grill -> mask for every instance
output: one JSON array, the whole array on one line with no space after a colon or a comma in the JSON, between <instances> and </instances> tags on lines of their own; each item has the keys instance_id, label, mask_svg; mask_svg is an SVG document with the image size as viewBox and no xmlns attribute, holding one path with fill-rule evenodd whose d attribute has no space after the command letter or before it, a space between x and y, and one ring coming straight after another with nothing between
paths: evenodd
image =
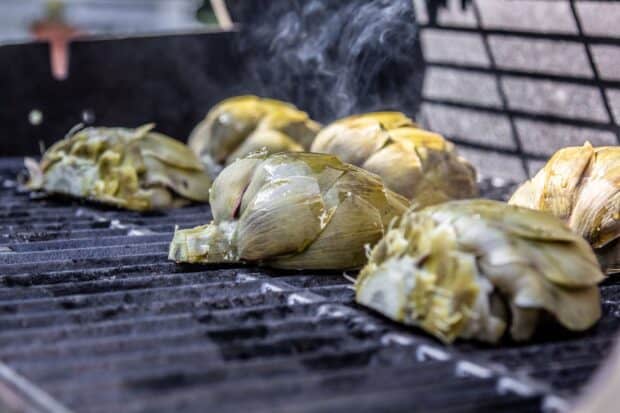
<instances>
[{"instance_id":1,"label":"grill","mask_svg":"<svg viewBox=\"0 0 620 413\"><path fill-rule=\"evenodd\" d=\"M183 266L167 261L167 249L175 224L183 228L206 223L210 218L210 207L195 205L163 213L139 214L60 198L39 199L19 190L14 178L21 168L22 158L2 157L0 165L0 410L47 412L164 412L175 411L338 412L415 411L460 412L565 412L610 349L620 324L620 282L608 279L602 286L604 318L591 330L577 335L549 328L526 344L506 343L496 347L463 341L447 347L417 329L403 327L354 304L350 282L339 272L292 272L240 266ZM426 84L417 99L424 123L450 136L487 176L480 183L484 196L501 200L561 142L551 140L541 148L529 146L523 137L544 127L574 127L583 132L599 131L598 139L617 139L618 127L613 121L613 106L608 97L618 82L601 78L589 48L591 44L617 44L618 39L584 34L581 24L573 34L535 33L523 29L489 28L481 21L489 2L479 1L462 12L429 12L417 1L422 42L427 58ZM183 137L208 106L228 95L244 92L266 93L298 102L304 99L320 113L320 99L303 95L231 69L244 64L232 45L248 42L243 31L76 42L71 49L70 79L55 83L46 71L47 49L42 45L17 45L0 48L0 62L11 62L16 68L0 77L0 85L13 103L11 110L0 109L3 135L24 138L3 140L8 155L34 154L39 140L48 144L78 122L85 111L95 115L97 124L136 124L156 119L164 132ZM493 57L493 35L584 44L592 78L507 69ZM588 119L572 120L570 115L537 113L515 108L503 82L509 76L531 81L572 82L602 92L604 120ZM499 100L481 104L476 94L468 100L446 95L435 87L437 68L464 80L471 72L490 78ZM478 35L487 62L480 65L468 58L453 63L434 54L443 32ZM472 116L506 123L506 142L481 138L468 120ZM46 121L40 126L25 123L29 110L41 109ZM574 2L554 1L545 3L562 4L579 21ZM22 69L37 67L30 82L23 82ZM457 135L440 118L448 115L459 128ZM105 71L105 84L98 88L90 86ZM249 12L238 5L234 15ZM596 119L595 108L585 114ZM410 59L395 62L410 65ZM252 56L259 63L264 56Z\"/></svg>"},{"instance_id":2,"label":"grill","mask_svg":"<svg viewBox=\"0 0 620 413\"><path fill-rule=\"evenodd\" d=\"M202 411L215 407L222 411L239 411L251 408L260 411L332 411L406 409L414 399L418 407L443 411L508 411L539 410L542 401L560 403L554 389L527 377L518 377L493 365L502 356L527 363L530 348L496 352L473 348L445 348L427 337L372 315L355 305L349 282L339 273L297 273L248 268L179 266L167 261L166 250L175 224L185 227L200 224L209 218L209 207L193 206L163 214L148 215L97 208L59 200L34 200L12 187L16 161L2 163L3 180L1 222L3 233L0 271L3 283L0 293L0 358L11 368L68 407L80 411ZM574 361L570 343L558 342L541 347ZM548 372L534 371L544 376L564 374L572 364ZM581 370L591 370L595 364L591 359Z\"/></svg>"}]
</instances>

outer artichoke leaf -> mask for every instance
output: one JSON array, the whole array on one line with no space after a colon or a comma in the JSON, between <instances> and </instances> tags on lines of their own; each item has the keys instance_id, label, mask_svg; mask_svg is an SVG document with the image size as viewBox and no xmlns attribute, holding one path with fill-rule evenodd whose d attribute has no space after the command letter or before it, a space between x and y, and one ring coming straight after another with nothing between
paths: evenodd
<instances>
[{"instance_id":1,"label":"outer artichoke leaf","mask_svg":"<svg viewBox=\"0 0 620 413\"><path fill-rule=\"evenodd\" d=\"M301 176L292 176L271 181L263 186L241 215L237 230L237 246L241 258L249 260L261 260L274 256L302 251L317 237L321 230L321 217L325 212L325 206L322 200L319 186L314 178Z\"/></svg>"},{"instance_id":2,"label":"outer artichoke leaf","mask_svg":"<svg viewBox=\"0 0 620 413\"><path fill-rule=\"evenodd\" d=\"M186 145L167 136L156 132L150 132L141 139L139 145L143 156L152 156L167 164L171 167L199 171L204 171L204 167L200 161L191 151Z\"/></svg>"},{"instance_id":3,"label":"outer artichoke leaf","mask_svg":"<svg viewBox=\"0 0 620 413\"><path fill-rule=\"evenodd\" d=\"M577 331L581 331L591 327L600 319L601 315L600 294L597 286L574 289L567 289L553 284L539 277L538 277L541 294L539 298L532 301L525 291L520 290L514 300L515 305L521 308L543 308L555 317L562 325L571 330ZM541 297L543 302L538 302Z\"/></svg>"},{"instance_id":4,"label":"outer artichoke leaf","mask_svg":"<svg viewBox=\"0 0 620 413\"><path fill-rule=\"evenodd\" d=\"M264 186L274 181L297 176L302 177L312 175L309 166L304 162L289 159L287 163L286 157L280 157L276 155L270 156L258 165L254 171L250 181L243 194L240 206L240 214L243 214L249 205L262 190Z\"/></svg>"},{"instance_id":5,"label":"outer artichoke leaf","mask_svg":"<svg viewBox=\"0 0 620 413\"><path fill-rule=\"evenodd\" d=\"M341 200L348 194L355 194L375 207L381 215L384 228L387 228L394 217L400 215L405 212L409 205L409 203L407 199L386 189L381 179L377 176L360 169L352 169L341 177L330 191L335 191ZM326 199L330 196L328 192Z\"/></svg>"},{"instance_id":6,"label":"outer artichoke leaf","mask_svg":"<svg viewBox=\"0 0 620 413\"><path fill-rule=\"evenodd\" d=\"M390 137L380 124L375 122L366 125L362 128L353 129L346 125L342 124L336 124L321 131L317 136L311 150L314 152L321 152L333 154L343 161L359 166L375 152L384 146ZM324 133L329 137L323 138Z\"/></svg>"},{"instance_id":7,"label":"outer artichoke leaf","mask_svg":"<svg viewBox=\"0 0 620 413\"><path fill-rule=\"evenodd\" d=\"M421 168L422 164L416 153L412 151L406 151L398 144L394 144L385 147L371 155L364 163L362 167L371 172L383 177L383 181L388 188L410 199L416 194L418 185L423 178L423 174Z\"/></svg>"},{"instance_id":8,"label":"outer artichoke leaf","mask_svg":"<svg viewBox=\"0 0 620 413\"><path fill-rule=\"evenodd\" d=\"M568 226L558 225L557 219L546 213L529 209L509 206L497 201L477 199L473 200L453 201L449 203L428 207L433 214L440 216L446 214L450 216L461 215L470 215L479 217L489 224L524 238L539 240L573 242L576 238Z\"/></svg>"},{"instance_id":9,"label":"outer artichoke leaf","mask_svg":"<svg viewBox=\"0 0 620 413\"><path fill-rule=\"evenodd\" d=\"M539 270L548 280L554 283L568 288L573 287L583 287L596 285L605 279L605 277L600 270L599 264L593 251L588 246L586 241L582 239L575 239L575 244L563 243L554 243L534 242L530 244L528 254L532 259ZM576 243L582 243L581 247L575 246Z\"/></svg>"},{"instance_id":10,"label":"outer artichoke leaf","mask_svg":"<svg viewBox=\"0 0 620 413\"><path fill-rule=\"evenodd\" d=\"M344 198L332 214L328 215L322 231L310 245L302 253L276 259L270 263L273 267L303 269L357 268L366 262L365 244L374 245L383 235L382 217L374 206L356 195L349 195Z\"/></svg>"},{"instance_id":11,"label":"outer artichoke leaf","mask_svg":"<svg viewBox=\"0 0 620 413\"><path fill-rule=\"evenodd\" d=\"M345 124L351 124L355 125L362 124L377 123L381 124L384 129L393 129L408 126L417 126L411 119L401 112L393 111L385 111L383 112L372 112L351 116L338 121Z\"/></svg>"},{"instance_id":12,"label":"outer artichoke leaf","mask_svg":"<svg viewBox=\"0 0 620 413\"><path fill-rule=\"evenodd\" d=\"M210 193L209 201L211 206L213 217L215 221L231 220L238 214L242 198L245 191L257 166L264 160L259 157L248 157L238 160L234 163L234 167L226 168L220 173L213 183Z\"/></svg>"},{"instance_id":13,"label":"outer artichoke leaf","mask_svg":"<svg viewBox=\"0 0 620 413\"><path fill-rule=\"evenodd\" d=\"M280 101L278 106L273 106L266 111L266 114L259 124L257 130L276 130L288 136L298 143L304 149L309 149L313 139L320 129L321 125L311 120L307 113L301 111L292 105L284 104Z\"/></svg>"},{"instance_id":14,"label":"outer artichoke leaf","mask_svg":"<svg viewBox=\"0 0 620 413\"><path fill-rule=\"evenodd\" d=\"M576 233L580 234L592 244L596 248L602 247L616 238L620 237L620 181L615 187L610 181L603 179L589 179L583 186L571 214L568 224ZM620 178L620 169L617 174Z\"/></svg>"},{"instance_id":15,"label":"outer artichoke leaf","mask_svg":"<svg viewBox=\"0 0 620 413\"><path fill-rule=\"evenodd\" d=\"M415 127L406 126L393 129L389 132L391 139L400 144L405 146L411 150L417 147L424 147L435 150L442 151L453 151L454 145L445 139L442 135L429 131Z\"/></svg>"},{"instance_id":16,"label":"outer artichoke leaf","mask_svg":"<svg viewBox=\"0 0 620 413\"><path fill-rule=\"evenodd\" d=\"M550 160L545 167L544 177L545 181L541 195L540 204L539 208L543 210L550 211L556 216L566 220L570 215L575 198L575 189L579 184L587 168L594 153L592 146L588 142L582 147L571 147L558 151Z\"/></svg>"},{"instance_id":17,"label":"outer artichoke leaf","mask_svg":"<svg viewBox=\"0 0 620 413\"><path fill-rule=\"evenodd\" d=\"M171 189L182 196L195 201L207 202L209 199L209 190L211 186L211 181L207 179L202 171L180 170L162 161L158 158L145 155L143 159L146 169L144 180L145 186L162 185Z\"/></svg>"},{"instance_id":18,"label":"outer artichoke leaf","mask_svg":"<svg viewBox=\"0 0 620 413\"><path fill-rule=\"evenodd\" d=\"M285 134L276 130L266 129L258 129L251 134L227 159L226 164L230 164L236 160L244 157L253 152L264 150L270 153L285 152L299 152L304 150L303 146L298 143Z\"/></svg>"},{"instance_id":19,"label":"outer artichoke leaf","mask_svg":"<svg viewBox=\"0 0 620 413\"><path fill-rule=\"evenodd\" d=\"M542 179L538 179L534 178L523 183L515 192L511 197L508 202L510 204L532 209L538 209L538 194L541 190L543 183Z\"/></svg>"}]
</instances>

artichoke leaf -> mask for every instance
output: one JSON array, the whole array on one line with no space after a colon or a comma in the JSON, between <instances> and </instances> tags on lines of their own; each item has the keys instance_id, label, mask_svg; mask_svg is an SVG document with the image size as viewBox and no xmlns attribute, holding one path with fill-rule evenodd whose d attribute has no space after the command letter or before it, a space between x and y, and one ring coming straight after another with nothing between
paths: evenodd
<instances>
[{"instance_id":1,"label":"artichoke leaf","mask_svg":"<svg viewBox=\"0 0 620 413\"><path fill-rule=\"evenodd\" d=\"M344 262L344 269L357 268L366 261L365 252L365 244L373 245L380 239L383 234L382 218L377 209L358 195L345 195L345 199L336 207L319 217L323 228L321 232L311 244L301 253L276 259L271 264L279 268L302 269L325 269L342 267Z\"/></svg>"},{"instance_id":2,"label":"artichoke leaf","mask_svg":"<svg viewBox=\"0 0 620 413\"><path fill-rule=\"evenodd\" d=\"M259 260L265 257L281 255L294 252L302 252L317 236L322 228L321 217L325 212L325 206L322 200L319 187L315 179L303 176L294 176L274 180L264 185L261 190L244 211L239 220L237 231L237 245L241 256L248 260Z\"/></svg>"},{"instance_id":3,"label":"artichoke leaf","mask_svg":"<svg viewBox=\"0 0 620 413\"><path fill-rule=\"evenodd\" d=\"M299 152L303 151L304 147L285 134L276 130L266 129L260 129L255 131L228 156L225 164L229 164L252 153L269 149L271 153L284 152Z\"/></svg>"}]
</instances>

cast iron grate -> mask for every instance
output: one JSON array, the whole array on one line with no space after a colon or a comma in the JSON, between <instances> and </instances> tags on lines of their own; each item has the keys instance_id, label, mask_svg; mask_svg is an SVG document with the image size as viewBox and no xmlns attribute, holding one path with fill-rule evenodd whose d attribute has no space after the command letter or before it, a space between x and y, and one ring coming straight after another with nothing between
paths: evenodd
<instances>
[{"instance_id":1,"label":"cast iron grate","mask_svg":"<svg viewBox=\"0 0 620 413\"><path fill-rule=\"evenodd\" d=\"M492 348L464 343L447 348L414 329L404 329L353 304L353 293L340 273L296 273L242 267L178 266L166 260L166 248L175 224L184 227L206 222L209 218L209 206L192 206L162 214L142 214L53 199L33 199L16 189L13 180L17 163L4 160L0 167L2 182L0 193L0 360L65 406L78 412L204 411L214 407L221 411L363 411L537 411L565 406L567 399L578 391L607 352L618 325L618 285L603 286L606 299L604 320L588 334L539 337L531 344ZM484 181L484 192L503 198L510 190Z\"/></svg>"}]
</instances>

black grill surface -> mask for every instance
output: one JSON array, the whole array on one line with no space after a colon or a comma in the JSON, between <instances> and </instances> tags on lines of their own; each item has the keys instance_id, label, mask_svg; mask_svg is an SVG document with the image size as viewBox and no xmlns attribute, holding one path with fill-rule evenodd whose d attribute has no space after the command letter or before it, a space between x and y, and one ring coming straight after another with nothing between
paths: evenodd
<instances>
[{"instance_id":1,"label":"black grill surface","mask_svg":"<svg viewBox=\"0 0 620 413\"><path fill-rule=\"evenodd\" d=\"M211 218L208 206L191 206L161 214L143 214L115 210L68 200L35 199L17 190L14 179L20 160L3 159L0 164L0 361L67 409L79 412L253 411L258 412L378 411L491 412L558 410L566 407L607 353L620 320L620 286L610 282L603 286L605 318L591 331L577 335L551 330L527 344L505 343L495 348L464 342L446 347L418 330L401 327L354 304L350 283L339 273L282 272L242 266L179 266L167 260L167 247L175 225L187 227L205 223ZM496 198L503 198L511 189L504 183L484 181L484 192ZM54 411L53 404L42 402L42 410Z\"/></svg>"}]
</instances>

